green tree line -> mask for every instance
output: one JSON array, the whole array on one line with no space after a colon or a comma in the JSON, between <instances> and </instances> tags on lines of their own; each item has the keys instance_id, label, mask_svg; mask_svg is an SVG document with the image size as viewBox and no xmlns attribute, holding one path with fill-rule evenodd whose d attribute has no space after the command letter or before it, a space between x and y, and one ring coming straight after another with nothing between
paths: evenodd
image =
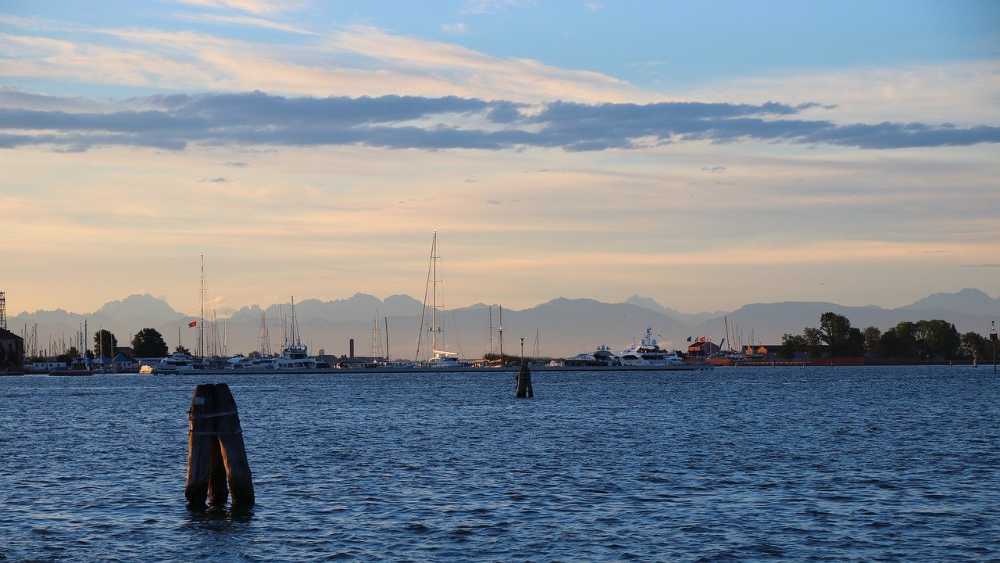
<instances>
[{"instance_id":1,"label":"green tree line","mask_svg":"<svg viewBox=\"0 0 1000 563\"><path fill-rule=\"evenodd\" d=\"M781 355L789 359L804 353L811 358L872 356L887 359L914 360L937 360L974 359L982 361L992 357L992 345L988 338L974 332L960 334L952 323L939 319L901 322L884 332L872 325L863 330L853 327L847 317L830 312L821 314L819 327L805 327L800 334L787 333L783 336Z\"/></svg>"}]
</instances>

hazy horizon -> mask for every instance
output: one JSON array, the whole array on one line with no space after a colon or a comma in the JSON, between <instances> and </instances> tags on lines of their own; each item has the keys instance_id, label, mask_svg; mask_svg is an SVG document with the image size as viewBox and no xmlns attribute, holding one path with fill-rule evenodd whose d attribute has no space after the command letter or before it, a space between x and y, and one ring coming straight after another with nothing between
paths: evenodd
<instances>
[{"instance_id":1,"label":"hazy horizon","mask_svg":"<svg viewBox=\"0 0 1000 563\"><path fill-rule=\"evenodd\" d=\"M198 310L199 254L206 254L209 294L216 309L277 302L291 295L327 299L363 293L422 295L432 231L440 232L442 299L447 308L485 301L522 309L561 295L619 302L636 293L683 312L729 310L751 302L810 301L900 307L932 293L972 287L1000 295L1000 104L1000 4L990 2L769 3L766 11L744 3L643 5L638 11L620 3L459 0L427 8L379 2L356 4L254 0L181 0L138 4L111 0L99 10L71 1L38 4L16 0L0 8L0 167L0 208L11 243L0 278L10 313L57 308L86 312L136 292L162 296L179 311Z\"/></svg>"},{"instance_id":2,"label":"hazy horizon","mask_svg":"<svg viewBox=\"0 0 1000 563\"><path fill-rule=\"evenodd\" d=\"M1000 295L994 295L979 288L961 288L952 292L931 292L897 305L889 305L878 303L845 303L822 299L808 300L798 300L790 299L770 301L756 300L742 303L735 307L706 310L684 310L655 298L635 293L619 299L602 299L591 296L579 295L555 295L540 301L521 306L481 301L477 301L453 305L444 309L466 309L478 306L502 306L507 310L515 311L529 309L559 300L591 300L611 304L634 304L639 307L655 310L657 306L687 316L705 316L725 314L747 305L760 304L795 303L830 303L846 307L877 307L888 310L903 308L923 299L940 295L953 295L968 291L981 292L991 299L1000 300ZM221 308L214 306L211 297L206 302L206 314L216 313L219 319L227 318L245 308L255 308L266 309L277 306L286 306L290 304L290 297L294 297L297 305L313 300L325 303L331 303L341 301L349 301L360 296L373 297L383 302L389 298L398 297L413 299L419 308L422 296L404 292L397 292L380 295L357 291L349 295L337 296L327 298L305 295L301 296L290 296L286 299L267 302L249 302ZM102 307L124 302L133 298L150 298L166 303L176 312L187 317L195 318L199 316L198 304L193 311L179 308L166 296L143 293L132 293L102 303L92 309L78 310L59 306L50 308L30 310L8 310L9 317L35 314L48 311L62 311L78 315L92 315L97 313ZM655 307L633 302L634 299L653 299Z\"/></svg>"}]
</instances>

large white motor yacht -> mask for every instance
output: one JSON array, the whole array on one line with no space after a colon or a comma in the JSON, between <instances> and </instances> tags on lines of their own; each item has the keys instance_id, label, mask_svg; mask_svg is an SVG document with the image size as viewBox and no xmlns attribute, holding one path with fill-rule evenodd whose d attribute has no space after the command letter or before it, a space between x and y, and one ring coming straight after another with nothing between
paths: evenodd
<instances>
[{"instance_id":1,"label":"large white motor yacht","mask_svg":"<svg viewBox=\"0 0 1000 563\"><path fill-rule=\"evenodd\" d=\"M683 359L676 353L660 348L657 341L652 334L652 328L647 328L645 333L639 344L633 344L622 351L619 357L622 366L655 367L673 367L686 365Z\"/></svg>"},{"instance_id":2,"label":"large white motor yacht","mask_svg":"<svg viewBox=\"0 0 1000 563\"><path fill-rule=\"evenodd\" d=\"M175 352L169 356L162 358L158 364L153 369L153 374L168 374L189 373L193 372L200 367L195 362L193 358L187 354Z\"/></svg>"},{"instance_id":3,"label":"large white motor yacht","mask_svg":"<svg viewBox=\"0 0 1000 563\"><path fill-rule=\"evenodd\" d=\"M317 369L317 361L308 355L308 350L306 346L300 343L296 343L285 347L280 356L271 360L273 369L281 370Z\"/></svg>"}]
</instances>

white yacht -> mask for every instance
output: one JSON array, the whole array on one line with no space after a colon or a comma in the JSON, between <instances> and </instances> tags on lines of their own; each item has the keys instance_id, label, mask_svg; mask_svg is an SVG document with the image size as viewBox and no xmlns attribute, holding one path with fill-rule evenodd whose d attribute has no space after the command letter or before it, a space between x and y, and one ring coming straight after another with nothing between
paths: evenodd
<instances>
[{"instance_id":1,"label":"white yacht","mask_svg":"<svg viewBox=\"0 0 1000 563\"><path fill-rule=\"evenodd\" d=\"M286 346L282 351L281 355L276 358L271 359L272 369L279 370L290 370L313 369L317 369L317 363L315 359L309 356L307 346L299 343Z\"/></svg>"},{"instance_id":2,"label":"white yacht","mask_svg":"<svg viewBox=\"0 0 1000 563\"><path fill-rule=\"evenodd\" d=\"M459 359L457 353L438 350L433 350L433 356L427 361L427 366L433 368L439 368L462 367L467 365Z\"/></svg>"},{"instance_id":3,"label":"white yacht","mask_svg":"<svg viewBox=\"0 0 1000 563\"><path fill-rule=\"evenodd\" d=\"M686 365L683 359L676 353L660 348L657 341L652 334L652 328L648 327L639 344L634 344L623 350L619 357L622 366L647 367L681 367Z\"/></svg>"},{"instance_id":4,"label":"white yacht","mask_svg":"<svg viewBox=\"0 0 1000 563\"><path fill-rule=\"evenodd\" d=\"M291 297L290 332L280 356L270 359L272 369L280 371L295 370L311 370L317 368L317 361L308 355L308 347L301 342L301 336L296 319L294 297Z\"/></svg>"},{"instance_id":5,"label":"white yacht","mask_svg":"<svg viewBox=\"0 0 1000 563\"><path fill-rule=\"evenodd\" d=\"M183 353L175 352L169 356L162 358L158 364L152 370L154 374L176 374L191 373L200 368L192 357Z\"/></svg>"}]
</instances>

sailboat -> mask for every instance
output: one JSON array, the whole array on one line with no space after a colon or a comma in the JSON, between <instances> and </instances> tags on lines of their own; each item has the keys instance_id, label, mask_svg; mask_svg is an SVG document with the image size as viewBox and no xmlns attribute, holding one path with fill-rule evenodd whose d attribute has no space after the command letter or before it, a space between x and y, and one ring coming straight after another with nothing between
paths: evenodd
<instances>
[{"instance_id":1,"label":"sailboat","mask_svg":"<svg viewBox=\"0 0 1000 563\"><path fill-rule=\"evenodd\" d=\"M437 287L439 283L437 276L437 264L440 257L438 253L437 238L437 233L435 230L432 240L427 282L425 286L424 300L421 318L421 333L423 332L424 312L427 308L427 297L429 292L431 297L431 323L428 331L431 336L431 357L427 360L426 365L432 368L441 368L460 367L465 365L459 358L456 352L447 351L445 347L444 334L440 322L441 313L437 301ZM419 357L421 339L418 335L417 353Z\"/></svg>"}]
</instances>

